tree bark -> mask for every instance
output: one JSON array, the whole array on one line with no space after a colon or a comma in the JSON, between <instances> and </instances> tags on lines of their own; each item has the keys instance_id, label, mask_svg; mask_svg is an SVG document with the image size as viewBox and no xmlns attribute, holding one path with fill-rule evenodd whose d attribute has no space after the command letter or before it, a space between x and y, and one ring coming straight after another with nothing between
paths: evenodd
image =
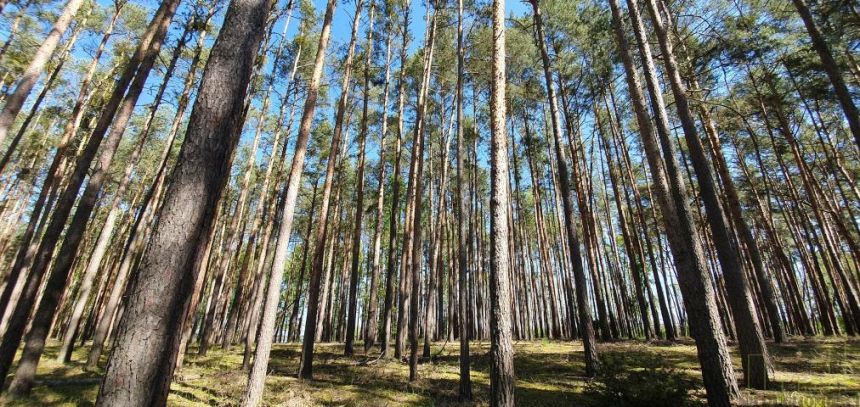
<instances>
[{"instance_id":1,"label":"tree bark","mask_svg":"<svg viewBox=\"0 0 860 407\"><path fill-rule=\"evenodd\" d=\"M491 165L490 238L490 313L491 365L490 380L491 406L514 406L515 377L513 360L514 352L512 344L510 295L509 242L508 212L510 205L508 157L506 121L505 24L505 0L495 0L492 7L493 35L493 51L491 105L491 146L490 161Z\"/></svg>"},{"instance_id":2,"label":"tree bark","mask_svg":"<svg viewBox=\"0 0 860 407\"><path fill-rule=\"evenodd\" d=\"M355 202L355 216L353 225L351 267L345 343L344 352L347 356L354 354L355 325L358 315L357 304L360 257L362 249L361 234L364 210L364 191L365 183L364 178L366 155L366 142L369 123L368 113L369 107L370 77L370 67L372 62L373 48L373 31L375 7L375 3L371 1L368 16L367 41L365 52L366 56L364 71L364 90L361 125L358 141L359 155L357 164Z\"/></svg>"},{"instance_id":3,"label":"tree bark","mask_svg":"<svg viewBox=\"0 0 860 407\"><path fill-rule=\"evenodd\" d=\"M715 297L697 231L694 227L683 181L678 171L678 163L672 144L664 143L666 161L661 160L655 130L648 113L639 78L634 66L628 43L622 25L621 13L617 0L609 0L612 11L612 24L624 67L628 88L654 183L657 189L657 195L670 245L675 262L686 308L691 317L689 321L696 343L709 405L715 406L730 406L739 394L715 302ZM645 72L649 75L655 72L649 53L643 55L646 67ZM666 126L665 111L658 111L658 126ZM652 92L652 97L663 99L659 92ZM667 175L671 181L671 188L667 179ZM664 105L657 103L658 108Z\"/></svg>"},{"instance_id":4,"label":"tree bark","mask_svg":"<svg viewBox=\"0 0 860 407\"><path fill-rule=\"evenodd\" d=\"M465 79L464 30L463 24L464 20L463 0L458 0L457 45L457 73L456 105L457 123L457 191L456 195L458 248L457 249L458 298L457 303L457 317L459 325L459 376L458 397L460 401L468 401L472 399L472 391L470 371L469 336L466 322L468 318L467 283L469 266L467 260L468 231L467 226L467 193L465 185L465 168L464 107L464 98L463 91Z\"/></svg>"},{"instance_id":5,"label":"tree bark","mask_svg":"<svg viewBox=\"0 0 860 407\"><path fill-rule=\"evenodd\" d=\"M15 91L6 99L6 103L0 114L0 145L4 145L5 139L22 107L50 59L61 39L71 23L75 15L85 0L70 0L65 6L45 39L37 50L18 82Z\"/></svg>"},{"instance_id":6,"label":"tree bark","mask_svg":"<svg viewBox=\"0 0 860 407\"><path fill-rule=\"evenodd\" d=\"M205 253L218 201L229 176L230 157L238 142L244 118L242 113L255 57L261 44L267 15L270 9L270 0L233 0L226 14L223 27L211 51L189 122L188 129L170 187L166 191L164 204L136 278L130 288L130 293L121 323L118 327L115 347L108 364L97 401L97 406L118 405L162 405L166 402L182 331L182 327L195 279L195 263L201 261L196 253Z\"/></svg>"},{"instance_id":7,"label":"tree bark","mask_svg":"<svg viewBox=\"0 0 860 407\"><path fill-rule=\"evenodd\" d=\"M402 139L404 132L404 123L406 88L406 59L409 40L409 30L402 30L402 41L400 49L400 67L398 83L398 121L397 138L395 144L394 171L392 173L392 202L390 211L389 222L388 250L386 268L386 282L383 312L383 330L380 342L381 355L388 358L390 336L391 338L392 310L395 299L394 288L395 271L397 267L395 254L396 250L397 227L400 214L400 187L402 143ZM404 17L402 27L409 27L409 0L403 7Z\"/></svg>"},{"instance_id":8,"label":"tree bark","mask_svg":"<svg viewBox=\"0 0 860 407\"><path fill-rule=\"evenodd\" d=\"M243 406L254 406L260 403L270 354L272 340L275 329L275 321L280 295L280 291L296 204L303 170L308 141L317 101L319 86L325 63L325 53L329 43L331 24L336 5L336 0L328 0L312 74L309 82L292 163L285 188L284 203L272 267L262 311L254 361L249 375L248 386L243 397Z\"/></svg>"},{"instance_id":9,"label":"tree bark","mask_svg":"<svg viewBox=\"0 0 860 407\"><path fill-rule=\"evenodd\" d=\"M387 33L384 81L384 86L382 104L383 109L380 136L378 180L379 184L377 195L375 219L376 223L373 238L373 249L367 318L365 322L364 349L366 354L377 341L379 332L379 299L378 280L382 271L381 257L382 243L384 201L385 195L386 161L388 126L389 112L388 108L389 98L389 82L391 66L391 36ZM386 32L390 33L391 27L390 22L386 20Z\"/></svg>"},{"instance_id":10,"label":"tree bark","mask_svg":"<svg viewBox=\"0 0 860 407\"><path fill-rule=\"evenodd\" d=\"M547 50L540 9L537 0L530 0L532 4L536 31L536 41L541 53L546 86L550 107L550 112L557 164L560 180L559 180L564 210L565 228L570 259L573 269L576 286L576 299L586 363L586 375L593 376L598 372L599 364L590 307L588 300L587 283L580 250L579 236L574 224L573 215L572 201L566 155L562 146L561 133L562 132L554 85L552 78L552 69Z\"/></svg>"}]
</instances>

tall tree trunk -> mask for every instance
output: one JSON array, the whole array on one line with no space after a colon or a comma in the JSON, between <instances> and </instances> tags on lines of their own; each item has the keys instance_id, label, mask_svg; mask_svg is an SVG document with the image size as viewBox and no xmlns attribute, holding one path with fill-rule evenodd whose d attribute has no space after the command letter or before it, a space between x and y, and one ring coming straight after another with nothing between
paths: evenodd
<instances>
[{"instance_id":1,"label":"tall tree trunk","mask_svg":"<svg viewBox=\"0 0 860 407\"><path fill-rule=\"evenodd\" d=\"M729 406L738 396L738 390L716 306L714 293L707 270L704 254L699 243L698 233L694 226L684 184L678 171L678 162L671 144L664 144L666 160L661 159L655 130L647 111L640 80L634 65L622 24L621 12L617 0L610 0L613 28L624 67L628 87L646 155L657 192L658 199L677 270L686 309L691 316L690 324L696 345L709 404L713 406ZM648 53L643 55L646 67L645 71L648 76L655 72ZM658 125L664 126L666 122L664 112L658 111ZM662 94L652 92L653 97L662 99ZM663 104L654 104L659 108Z\"/></svg>"},{"instance_id":2,"label":"tall tree trunk","mask_svg":"<svg viewBox=\"0 0 860 407\"><path fill-rule=\"evenodd\" d=\"M402 143L402 139L404 132L406 85L406 60L409 41L409 30L402 30L402 41L400 49L400 65L398 83L398 121L397 138L395 144L394 171L392 173L392 201L389 220L388 250L386 268L386 283L383 310L383 330L380 342L381 353L384 358L388 356L391 333L392 313L393 305L395 300L394 287L395 270L397 266L395 253L396 249L397 227L400 214L400 187ZM404 15L402 27L409 27L409 8L411 1L407 1L404 5L403 10Z\"/></svg>"},{"instance_id":3,"label":"tall tree trunk","mask_svg":"<svg viewBox=\"0 0 860 407\"><path fill-rule=\"evenodd\" d=\"M366 155L366 142L369 123L368 113L369 107L370 79L370 67L372 63L373 49L373 30L375 7L375 3L371 1L368 16L367 41L365 52L366 56L364 71L364 91L360 134L358 140L359 155L357 164L355 202L355 214L352 237L352 250L347 322L344 353L348 356L354 353L355 326L358 315L357 304L360 256L362 250L361 233L364 209L364 191L365 183L364 178Z\"/></svg>"},{"instance_id":4,"label":"tall tree trunk","mask_svg":"<svg viewBox=\"0 0 860 407\"><path fill-rule=\"evenodd\" d=\"M161 34L142 63L116 116L95 167L74 214L49 274L43 295L37 307L25 343L25 348L9 390L11 394L20 395L28 394L32 386L38 363L45 346L45 342L62 297L68 292L65 288L72 273L76 255L83 240L87 225L103 184L107 180L107 173L134 107L159 52L165 34ZM131 180L132 171L141 154L153 118L177 60L190 32L190 25L181 36L177 52L166 73L161 87L155 97L152 112L142 127L143 131L136 147L130 156L123 180L117 188L112 208L117 206ZM95 250L93 260L100 262L119 214L115 209L112 217L110 212L96 242ZM95 271L90 271L89 281L84 277L79 291L88 297ZM76 195L78 187L71 183L63 193L61 202L66 202L70 192ZM42 273L40 260L48 257L37 257L33 272ZM64 219L52 218L49 225L63 223Z\"/></svg>"},{"instance_id":5,"label":"tall tree trunk","mask_svg":"<svg viewBox=\"0 0 860 407\"><path fill-rule=\"evenodd\" d=\"M132 226L123 246L120 264L106 304L93 334L93 342L88 357L86 366L90 369L96 368L108 333L125 287L132 265L137 259L137 255L142 249L152 227L151 222L160 204L166 182L168 161L174 146L174 142L189 102L191 91L202 62L202 54L207 31L203 29L198 35L197 43L191 63L191 67L187 73L174 118L165 141L165 147L161 155L158 170L141 206L139 213ZM213 7L209 10L206 22L210 22L217 8Z\"/></svg>"},{"instance_id":6,"label":"tall tree trunk","mask_svg":"<svg viewBox=\"0 0 860 407\"><path fill-rule=\"evenodd\" d=\"M313 351L315 339L314 330L317 324L320 281L322 271L328 231L328 210L335 169L337 165L345 123L345 116L351 83L350 81L357 38L357 34L363 6L363 0L359 0L356 5L356 11L353 21L352 32L347 54L344 64L344 73L341 85L341 93L337 108L335 128L330 148L321 204L320 216L314 240L314 256L312 261L311 278L309 288L308 305L302 349L301 363L299 370L299 378L308 380L312 379ZM278 238L289 239L282 235Z\"/></svg>"},{"instance_id":7,"label":"tall tree trunk","mask_svg":"<svg viewBox=\"0 0 860 407\"><path fill-rule=\"evenodd\" d=\"M383 109L380 136L378 180L379 184L377 195L375 219L376 223L373 238L373 249L369 290L368 311L364 329L364 349L366 354L378 339L379 323L379 297L378 282L382 269L381 258L382 242L384 201L385 195L386 160L389 111L388 107L390 86L389 82L391 66L391 22L386 19L386 53L385 62L384 85L382 104Z\"/></svg>"},{"instance_id":8,"label":"tall tree trunk","mask_svg":"<svg viewBox=\"0 0 860 407\"><path fill-rule=\"evenodd\" d=\"M849 129L853 135L858 148L860 148L860 114L840 70L840 66L836 61L828 44L819 29L812 14L807 5L805 0L792 0L797 11L800 15L812 43L812 47L819 56L823 68L835 90L838 99L849 125Z\"/></svg>"},{"instance_id":9,"label":"tall tree trunk","mask_svg":"<svg viewBox=\"0 0 860 407\"><path fill-rule=\"evenodd\" d=\"M96 405L161 405L165 403L171 382L184 319L195 279L195 263L202 261L197 253L205 253L219 199L229 176L230 158L238 142L244 118L242 113L256 54L262 41L270 0L232 0L226 14L223 27L211 51L189 122L188 129L170 187L166 191L164 204L136 278L131 286L122 321L118 327L115 347L109 361Z\"/></svg>"},{"instance_id":10,"label":"tall tree trunk","mask_svg":"<svg viewBox=\"0 0 860 407\"><path fill-rule=\"evenodd\" d=\"M573 219L573 205L570 188L570 183L566 155L562 146L561 132L562 132L554 84L552 77L552 69L547 50L538 0L530 0L533 8L536 34L536 42L541 52L545 81L550 107L550 111L560 185L565 218L565 229L570 259L573 269L576 286L576 298L586 363L586 375L593 376L598 372L598 357L590 308L588 301L587 283L580 248L579 238ZM596 280L592 283L598 284Z\"/></svg>"},{"instance_id":11,"label":"tall tree trunk","mask_svg":"<svg viewBox=\"0 0 860 407\"><path fill-rule=\"evenodd\" d=\"M472 391L470 371L469 336L466 322L468 318L467 286L469 266L467 260L468 231L467 226L467 192L465 186L465 168L464 105L464 99L465 65L463 25L464 19L463 0L458 0L457 45L457 73L456 107L457 121L457 191L456 195L458 248L457 249L458 298L457 305L457 317L459 325L459 330L457 334L459 338L459 378L458 397L460 401L468 401L472 399Z\"/></svg>"},{"instance_id":12,"label":"tall tree trunk","mask_svg":"<svg viewBox=\"0 0 860 407\"><path fill-rule=\"evenodd\" d=\"M77 300L74 304L69 319L69 328L63 337L63 342L57 356L57 360L63 363L69 363L77 330L72 328L77 326L86 305L97 272L107 251L121 209L120 205L125 191L130 183L133 172L138 162L144 146L149 137L152 124L174 69L192 32L191 28L194 17L191 17L178 41L160 87L157 92L145 122L135 148L124 172L123 178L114 195L106 221L100 231L92 253L89 257L87 266L82 276Z\"/></svg>"},{"instance_id":13,"label":"tall tree trunk","mask_svg":"<svg viewBox=\"0 0 860 407\"><path fill-rule=\"evenodd\" d=\"M410 349L409 356L409 365L410 369L409 382L417 380L418 350L418 328L421 266L424 262L423 249L423 237L421 223L423 204L423 174L426 122L426 106L432 69L438 17L438 4L433 3L432 19L428 21L429 27L424 47L422 79L418 94L416 108L416 121L414 126L413 139L412 167L410 171L411 185L407 194L407 200L412 202L412 216L411 239L408 231L404 250L412 253L411 258L403 272L410 274L409 281L411 287L409 297L409 322L408 332ZM411 219L407 215L407 223Z\"/></svg>"},{"instance_id":14,"label":"tall tree trunk","mask_svg":"<svg viewBox=\"0 0 860 407\"><path fill-rule=\"evenodd\" d=\"M667 30L661 19L654 0L649 0L648 4L657 37L662 53L667 76L671 87L682 128L707 214L707 219L711 230L719 261L725 277L730 305L740 345L746 385L759 389L766 389L771 362L764 340L761 327L755 314L754 306L747 279L740 260L740 253L725 218L725 213L717 191L704 149L689 105L686 88L681 78ZM633 0L628 0L630 10L635 13L636 9Z\"/></svg>"},{"instance_id":15,"label":"tall tree trunk","mask_svg":"<svg viewBox=\"0 0 860 407\"><path fill-rule=\"evenodd\" d=\"M79 9L83 4L85 0L70 0L65 6L55 22L47 36L35 53L23 73L13 93L6 99L6 103L0 115L0 145L4 145L5 139L22 107L50 59L60 41Z\"/></svg>"},{"instance_id":16,"label":"tall tree trunk","mask_svg":"<svg viewBox=\"0 0 860 407\"><path fill-rule=\"evenodd\" d=\"M513 360L514 352L512 344L510 295L509 242L508 212L510 204L508 159L505 92L506 88L505 8L505 0L495 0L492 7L493 25L493 50L491 108L491 146L490 161L491 165L490 238L490 314L491 364L490 381L491 405L496 406L514 406L515 377Z\"/></svg>"},{"instance_id":17,"label":"tall tree trunk","mask_svg":"<svg viewBox=\"0 0 860 407\"><path fill-rule=\"evenodd\" d=\"M272 340L275 329L275 321L280 295L280 291L296 204L301 181L308 141L317 101L319 86L325 63L325 53L329 43L331 24L336 5L336 0L328 0L312 74L309 83L293 159L285 188L284 203L272 267L262 313L260 319L260 324L254 361L249 376L248 385L243 400L243 406L256 406L260 402L270 355ZM326 210L323 206L322 213Z\"/></svg>"}]
</instances>

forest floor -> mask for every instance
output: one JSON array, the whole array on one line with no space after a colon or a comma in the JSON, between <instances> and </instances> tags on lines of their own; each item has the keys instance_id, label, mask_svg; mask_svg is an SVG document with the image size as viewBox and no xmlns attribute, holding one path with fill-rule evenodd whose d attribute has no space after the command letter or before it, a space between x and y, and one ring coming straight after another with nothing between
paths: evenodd
<instances>
[{"instance_id":1,"label":"forest floor","mask_svg":"<svg viewBox=\"0 0 860 407\"><path fill-rule=\"evenodd\" d=\"M384 406L407 405L424 406L487 405L489 390L489 342L471 343L474 403L462 404L457 403L458 376L458 342L433 344L432 358L423 360L419 366L419 381L408 384L408 364L390 360L379 360L376 353L364 355L360 344L356 346L357 356L343 357L341 344L317 344L314 365L314 382L304 382L296 380L300 351L297 345L277 345L273 349L264 399L266 405L303 406ZM743 390L741 405L833 406L860 405L860 341L843 339L798 339L769 347L775 360L776 375L768 391ZM600 393L601 381L583 378L584 363L581 342L515 342L516 396L518 406L602 405ZM236 405L242 396L247 374L241 370L242 346L234 346L230 351L212 350L204 357L188 355L184 368L177 372L169 398L169 404L179 406ZM38 381L30 398L6 403L10 405L91 405L97 396L99 372L85 372L80 361L65 366L55 361L57 343L51 343L39 367ZM693 342L674 343L616 342L599 344L599 351L639 372L657 362L671 367L671 374L688 378L695 388L690 392L694 402L705 401ZM74 361L85 359L85 347L74 353ZM740 381L740 362L736 347L732 348Z\"/></svg>"}]
</instances>

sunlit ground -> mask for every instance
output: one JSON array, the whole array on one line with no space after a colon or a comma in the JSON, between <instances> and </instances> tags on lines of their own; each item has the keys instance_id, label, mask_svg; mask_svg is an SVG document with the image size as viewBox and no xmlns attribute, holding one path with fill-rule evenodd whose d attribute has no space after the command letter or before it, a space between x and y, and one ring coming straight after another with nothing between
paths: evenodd
<instances>
[{"instance_id":1,"label":"sunlit ground","mask_svg":"<svg viewBox=\"0 0 860 407\"><path fill-rule=\"evenodd\" d=\"M354 357L343 357L341 344L317 344L313 382L303 382L296 379L299 356L298 345L276 345L272 353L264 399L265 405L378 406L411 405L420 406L487 405L489 392L489 343L472 343L472 376L475 399L471 404L458 403L458 342L434 344L432 358L420 361L418 382L407 383L409 365L391 360L379 360L375 350L365 356L359 343ZM743 390L742 405L834 406L860 404L860 340L820 339L806 340L799 338L782 345L770 345L778 369L769 391ZM579 342L543 342L516 342L517 405L529 406L599 405L592 390L596 384L582 376L584 363ZM246 373L241 370L242 346L235 346L229 351L212 350L204 357L188 355L184 369L178 371L171 389L169 404L178 406L237 405L245 388ZM57 343L51 343L40 365L37 383L30 398L5 403L12 405L93 405L97 392L99 372L84 372L81 361L85 358L86 346L75 352L73 364L63 366L55 361ZM599 344L599 352L620 354L634 367L639 360L655 355L700 384L700 376L692 342L676 344L629 342ZM692 397L703 402L704 392L698 389ZM734 348L736 368L740 379L740 361Z\"/></svg>"}]
</instances>

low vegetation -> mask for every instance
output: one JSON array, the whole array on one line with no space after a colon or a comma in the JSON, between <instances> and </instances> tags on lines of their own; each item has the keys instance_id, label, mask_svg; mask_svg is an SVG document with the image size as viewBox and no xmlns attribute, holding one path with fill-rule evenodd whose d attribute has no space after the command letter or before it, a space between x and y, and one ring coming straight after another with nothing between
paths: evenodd
<instances>
[{"instance_id":1,"label":"low vegetation","mask_svg":"<svg viewBox=\"0 0 860 407\"><path fill-rule=\"evenodd\" d=\"M515 342L516 393L517 403L522 406L599 405L629 406L633 405L678 406L682 400L689 405L704 405L704 398L695 349L691 342L671 343L616 342L600 344L603 372L599 380L590 380L582 376L584 365L580 342ZM431 360L422 360L419 368L420 378L410 385L408 364L377 358L377 354L344 357L341 344L320 344L316 349L318 361L313 382L296 380L300 351L296 344L275 345L263 404L283 406L376 406L397 405L428 406L487 405L489 390L489 343L474 343L472 373L475 397L474 403L460 404L457 399L458 359L456 342L434 344ZM827 406L856 405L860 396L860 340L795 339L785 344L770 346L776 362L776 374L769 390L743 390L741 405L805 406ZM242 349L235 346L231 351L212 350L204 357L189 355L184 368L177 373L168 402L177 406L218 406L237 405L245 387L246 373L241 371ZM85 372L80 362L62 366L53 359L58 347L54 343L48 350L31 397L6 404L13 406L36 405L91 406L97 394L99 372ZM740 368L740 359L733 348L736 368ZM79 351L74 356L77 361L86 355Z\"/></svg>"}]
</instances>

